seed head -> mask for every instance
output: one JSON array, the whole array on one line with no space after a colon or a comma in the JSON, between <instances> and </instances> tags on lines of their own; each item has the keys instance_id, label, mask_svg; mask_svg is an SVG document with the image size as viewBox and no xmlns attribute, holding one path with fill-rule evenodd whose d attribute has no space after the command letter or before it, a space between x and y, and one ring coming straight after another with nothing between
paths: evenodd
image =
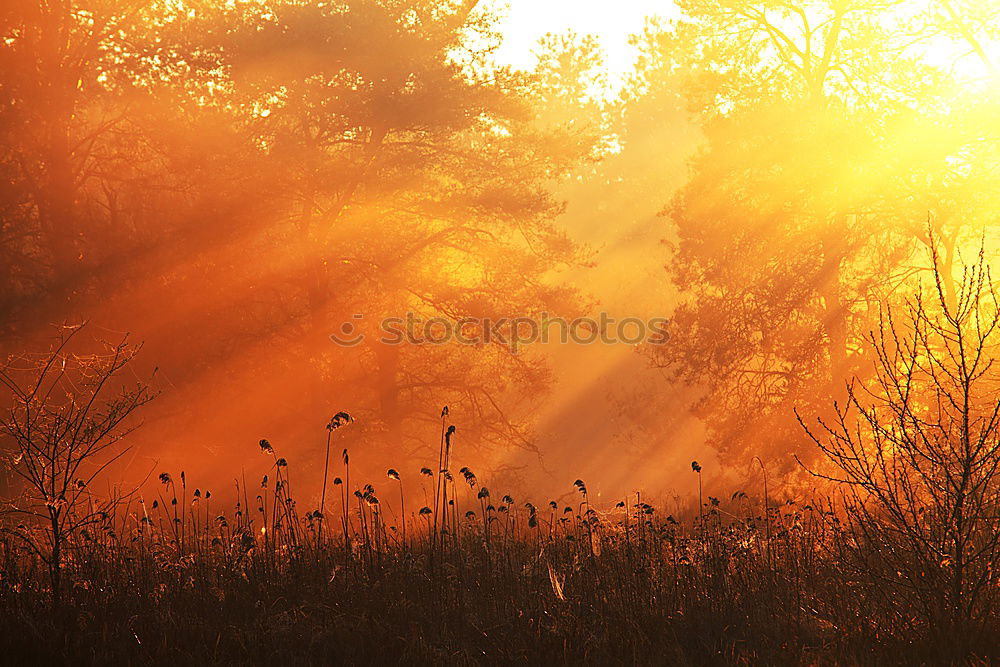
<instances>
[{"instance_id":1,"label":"seed head","mask_svg":"<svg viewBox=\"0 0 1000 667\"><path fill-rule=\"evenodd\" d=\"M333 416L328 423L327 428L328 431L333 431L353 421L353 418L348 413L341 411Z\"/></svg>"}]
</instances>

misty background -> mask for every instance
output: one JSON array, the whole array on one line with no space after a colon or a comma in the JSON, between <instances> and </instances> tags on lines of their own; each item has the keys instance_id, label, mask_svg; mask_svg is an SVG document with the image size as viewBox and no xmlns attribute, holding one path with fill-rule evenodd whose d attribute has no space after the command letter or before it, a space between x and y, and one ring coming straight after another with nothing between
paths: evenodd
<instances>
[{"instance_id":1,"label":"misty background","mask_svg":"<svg viewBox=\"0 0 1000 667\"><path fill-rule=\"evenodd\" d=\"M413 478L436 456L444 404L457 427L455 461L511 488L562 494L583 477L596 498L640 490L667 496L691 494L690 460L702 461L707 485L745 483L752 456L759 456L793 488L805 483L792 455L809 449L791 410L823 415L847 378L866 373L863 340L883 305L927 274L929 231L940 240L948 267L981 242L995 248L997 174L996 11L978 3L709 2L513 3L508 6L470 1L261 2L76 0L67 7L13 1L0 10L0 207L0 332L4 353L46 348L58 325L86 322L91 339L129 337L145 344L133 377L160 390L117 473L132 481L179 469L202 486L226 488L237 474L267 468L257 444L264 437L288 460L301 493L318 493L327 422L336 411L348 411L357 422L338 434L364 478L381 479L390 466ZM670 343L661 349L619 345L532 345L517 355L496 346L335 346L328 335L359 312L367 325L412 311L428 317L503 317L538 314L673 318Z\"/></svg>"}]
</instances>

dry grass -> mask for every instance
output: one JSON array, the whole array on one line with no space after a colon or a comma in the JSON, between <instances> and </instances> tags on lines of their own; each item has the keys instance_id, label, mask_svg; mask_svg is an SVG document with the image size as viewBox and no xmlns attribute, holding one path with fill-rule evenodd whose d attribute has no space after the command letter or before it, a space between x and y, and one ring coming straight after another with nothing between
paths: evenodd
<instances>
[{"instance_id":1,"label":"dry grass","mask_svg":"<svg viewBox=\"0 0 1000 667\"><path fill-rule=\"evenodd\" d=\"M154 493L131 499L97 525L72 537L64 564L62 601L53 610L48 569L18 538L15 527L4 537L0 589L3 652L15 664L64 661L75 663L362 663L590 663L601 664L884 663L955 660L951 647L930 641L931 629L921 624L919 613L854 571L838 555L855 537L825 505L769 504L739 492L723 502L713 497L687 517L672 517L633 496L604 508L590 505L583 480L576 480L579 503L525 502L485 489L470 469L440 475L438 508L409 508L404 541L396 503L403 484L422 475L391 472L380 497L371 483L349 489L338 475L323 510L339 522L295 505L287 462L264 440L260 448L273 461L267 475L253 483L237 482L235 505L225 508L183 476L164 473ZM1000 657L989 632L970 649L983 661ZM986 630L997 630L995 614Z\"/></svg>"}]
</instances>

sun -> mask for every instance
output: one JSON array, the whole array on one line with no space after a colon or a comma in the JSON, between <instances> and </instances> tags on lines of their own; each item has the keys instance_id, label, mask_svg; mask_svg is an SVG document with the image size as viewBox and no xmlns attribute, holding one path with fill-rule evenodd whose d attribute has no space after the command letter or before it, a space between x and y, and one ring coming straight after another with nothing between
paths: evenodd
<instances>
[{"instance_id":1,"label":"sun","mask_svg":"<svg viewBox=\"0 0 1000 667\"><path fill-rule=\"evenodd\" d=\"M912 47L915 55L931 66L950 74L961 84L975 86L995 84L1000 62L1000 31L996 27L1000 18L1000 5L992 0L920 0L900 4L886 19L894 28L913 31Z\"/></svg>"}]
</instances>

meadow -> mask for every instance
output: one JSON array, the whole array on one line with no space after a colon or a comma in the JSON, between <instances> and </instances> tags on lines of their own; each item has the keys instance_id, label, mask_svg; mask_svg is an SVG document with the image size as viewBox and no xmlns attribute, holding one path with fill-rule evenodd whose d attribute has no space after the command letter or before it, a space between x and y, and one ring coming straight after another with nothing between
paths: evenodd
<instances>
[{"instance_id":1,"label":"meadow","mask_svg":"<svg viewBox=\"0 0 1000 667\"><path fill-rule=\"evenodd\" d=\"M567 504L516 499L481 484L473 471L423 468L419 477L434 488L435 506L409 510L405 523L397 520L405 488L396 469L378 483L350 486L349 451L330 463L326 507L306 511L295 503L288 464L268 441L259 444L271 467L261 479L235 481L235 502L227 508L183 474L161 473L152 492L119 497L115 511L90 514L85 527L65 537L58 596L43 551L33 552L22 531L4 535L0 577L0 639L8 664L70 663L75 664L848 664L985 663L998 658L996 611L980 617L983 627L945 636L916 598L898 594L901 581L887 582L857 556L876 549L856 526L841 521L829 499L804 504L734 493L728 498L706 497L698 513L675 517L633 495L606 507L591 506L585 481L575 481L575 500ZM331 436L350 419L343 412L331 424ZM692 489L700 483L701 466L692 461ZM441 444L446 463L453 428Z\"/></svg>"},{"instance_id":2,"label":"meadow","mask_svg":"<svg viewBox=\"0 0 1000 667\"><path fill-rule=\"evenodd\" d=\"M164 470L137 486L102 489L136 425L133 414L156 396L147 384L118 384L139 348L123 340L94 355L73 352L81 327L69 329L49 352L11 358L0 370L10 402L0 421L8 478L0 535L0 644L15 664L543 664L988 664L1000 657L1000 413L991 353L1000 330L1000 303L983 254L966 268L952 301L939 272L936 290L919 292L898 307L885 310L882 329L869 335L872 368L825 417L798 417L803 440L813 448L812 463L799 462L816 483L808 494L774 475L759 456L746 485L760 494L735 489L721 498L705 492L702 464L691 460L689 470L663 471L664 478L690 480L670 509L643 490L593 502L586 480L577 479L552 500L530 490L518 498L461 462L455 448L456 426L447 406L440 411L437 455L423 465L387 469L376 479L352 466L354 418L342 410L328 420L322 460L305 459L306 470L293 470L281 447L264 438L234 459L244 462L230 489L207 489L182 471Z\"/></svg>"}]
</instances>

